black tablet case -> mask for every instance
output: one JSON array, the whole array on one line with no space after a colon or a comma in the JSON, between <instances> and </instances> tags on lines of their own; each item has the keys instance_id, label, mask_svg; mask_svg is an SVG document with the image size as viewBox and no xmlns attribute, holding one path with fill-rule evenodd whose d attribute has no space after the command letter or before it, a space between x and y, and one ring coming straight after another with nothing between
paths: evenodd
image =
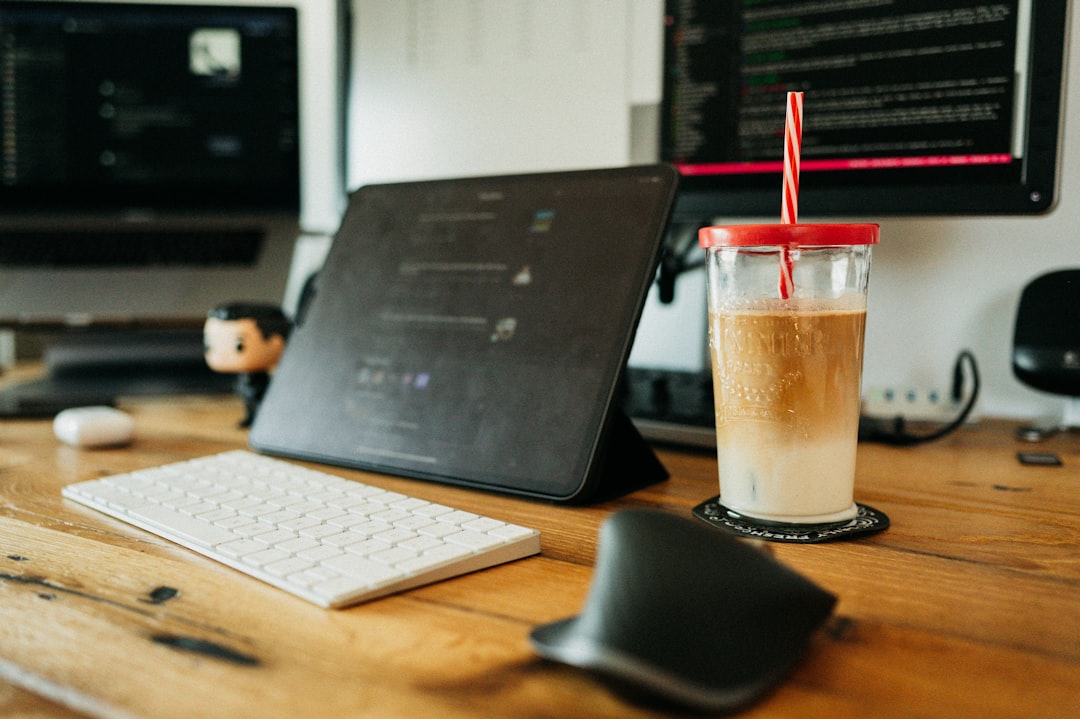
<instances>
[{"instance_id":1,"label":"black tablet case","mask_svg":"<svg viewBox=\"0 0 1080 719\"><path fill-rule=\"evenodd\" d=\"M666 478L665 470L617 405L618 385L657 264L678 178L668 165L638 167L373 185L352 192L343 222L316 283L313 297L298 320L250 433L251 447L268 453L557 501L583 501L620 493Z\"/></svg>"}]
</instances>

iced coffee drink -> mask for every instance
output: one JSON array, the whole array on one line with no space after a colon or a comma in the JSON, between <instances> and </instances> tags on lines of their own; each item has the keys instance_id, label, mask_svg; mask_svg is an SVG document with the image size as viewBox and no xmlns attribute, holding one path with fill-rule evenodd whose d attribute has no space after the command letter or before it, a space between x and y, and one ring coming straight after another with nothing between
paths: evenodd
<instances>
[{"instance_id":1,"label":"iced coffee drink","mask_svg":"<svg viewBox=\"0 0 1080 719\"><path fill-rule=\"evenodd\" d=\"M714 382L720 502L725 508L747 519L786 524L818 524L847 521L855 516L854 485L870 245L877 241L877 225L778 225L703 229L702 242L709 254L709 330ZM789 297L781 297L777 287L778 266L789 261L794 284Z\"/></svg>"}]
</instances>

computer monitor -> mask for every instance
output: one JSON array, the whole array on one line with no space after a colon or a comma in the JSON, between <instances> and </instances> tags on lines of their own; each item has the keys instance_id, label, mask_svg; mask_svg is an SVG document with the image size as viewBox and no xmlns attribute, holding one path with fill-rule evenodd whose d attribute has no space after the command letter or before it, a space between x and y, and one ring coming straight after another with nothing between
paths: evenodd
<instances>
[{"instance_id":1,"label":"computer monitor","mask_svg":"<svg viewBox=\"0 0 1080 719\"><path fill-rule=\"evenodd\" d=\"M960 1L945 4L935 1L812 3L782 0L767 3L672 0L666 1L661 156L678 167L683 175L677 217L688 223L718 217L779 217L785 92L805 91L799 216L974 215L1044 212L1054 206L1060 145L1067 0Z\"/></svg>"},{"instance_id":2,"label":"computer monitor","mask_svg":"<svg viewBox=\"0 0 1080 719\"><path fill-rule=\"evenodd\" d=\"M293 0L235 1L50 2L1 0L0 11L0 324L22 328L61 328L67 342L92 336L93 354L125 355L124 337L136 338L143 347L151 330L167 335L167 346L150 354L181 352L187 361L201 362L201 322L210 308L230 299L281 303L296 241L301 231L332 234L344 204L343 144L341 134L342 3ZM93 329L109 330L104 342Z\"/></svg>"},{"instance_id":3,"label":"computer monitor","mask_svg":"<svg viewBox=\"0 0 1080 719\"><path fill-rule=\"evenodd\" d=\"M835 218L876 221L892 216L975 216L1043 213L1053 207L1057 196L1068 17L1068 0L941 1L937 0L853 0L841 2L668 0L665 4L662 102L660 110L660 158L678 166L682 179L658 278L660 306L648 306L641 324L652 341L635 347L625 407L648 438L712 446L715 439L713 399L709 365L703 275L704 255L696 243L699 226L715 223L780 221L786 92L805 92L798 221ZM663 345L661 338L675 348L662 357L649 348ZM678 370L667 365L677 355Z\"/></svg>"}]
</instances>

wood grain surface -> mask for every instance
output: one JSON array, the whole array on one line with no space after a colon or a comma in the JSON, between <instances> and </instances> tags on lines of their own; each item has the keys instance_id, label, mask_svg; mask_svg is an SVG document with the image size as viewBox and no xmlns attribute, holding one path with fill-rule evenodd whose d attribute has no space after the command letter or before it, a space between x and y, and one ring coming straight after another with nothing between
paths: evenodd
<instances>
[{"instance_id":1,"label":"wood grain surface","mask_svg":"<svg viewBox=\"0 0 1080 719\"><path fill-rule=\"evenodd\" d=\"M577 613L589 588L599 525L616 508L645 506L681 514L716 493L716 460L710 453L660 449L671 479L616 501L588 507L567 507L338 468L333 473L537 528L542 532L542 555L343 610L324 610L152 536L60 498L67 483L246 446L239 401L231 397L128 400L121 404L135 419L137 440L126 449L80 450L57 443L47 420L5 421L0 425L0 716L235 717L665 717L663 710L630 702L584 673L539 659L527 643L532 627ZM855 498L889 514L891 529L862 539L809 546L769 544L776 557L839 596L836 611L787 682L744 714L750 717L1063 717L1080 715L1080 435L1061 435L1034 449L1060 455L1063 467L1021 467L1015 454L1034 448L1014 440L1010 423L985 421L931 445L909 448L860 445Z\"/></svg>"}]
</instances>

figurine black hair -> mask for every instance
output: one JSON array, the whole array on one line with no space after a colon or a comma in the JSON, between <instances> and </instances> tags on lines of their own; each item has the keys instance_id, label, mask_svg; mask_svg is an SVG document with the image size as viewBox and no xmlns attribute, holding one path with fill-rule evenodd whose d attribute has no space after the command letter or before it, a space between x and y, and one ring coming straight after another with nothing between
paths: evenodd
<instances>
[{"instance_id":1,"label":"figurine black hair","mask_svg":"<svg viewBox=\"0 0 1080 719\"><path fill-rule=\"evenodd\" d=\"M217 306L209 312L204 327L204 340L205 356L208 366L216 372L237 374L236 391L245 401L245 416L241 423L242 428L252 424L270 379L270 375L276 367L284 350L291 326L281 309L272 305L241 303L230 303Z\"/></svg>"}]
</instances>

